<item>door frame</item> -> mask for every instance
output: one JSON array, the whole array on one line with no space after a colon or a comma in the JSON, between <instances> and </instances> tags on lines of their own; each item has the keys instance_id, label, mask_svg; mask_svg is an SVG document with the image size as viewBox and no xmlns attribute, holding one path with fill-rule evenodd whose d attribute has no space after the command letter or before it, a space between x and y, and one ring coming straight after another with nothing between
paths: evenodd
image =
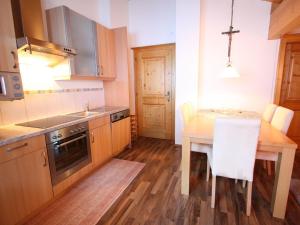
<instances>
[{"instance_id":1,"label":"door frame","mask_svg":"<svg viewBox=\"0 0 300 225\"><path fill-rule=\"evenodd\" d=\"M171 140L175 141L175 92L176 86L175 88L176 80L176 72L175 68L176 64L176 43L167 43L169 44L165 44L146 46L132 48L133 52L134 64L134 89L135 93L134 97L135 103L135 113L137 124L137 136L139 135L138 133L139 131L138 126L139 122L139 118L138 111L139 113L138 106L138 100L137 102L138 96L138 89L137 82L138 78L137 71L137 62L136 57L137 51L141 50L154 49L158 49L165 46L166 47L173 47L172 52L173 50L172 66L171 87L171 109L172 107L171 114Z\"/></svg>"},{"instance_id":2,"label":"door frame","mask_svg":"<svg viewBox=\"0 0 300 225\"><path fill-rule=\"evenodd\" d=\"M285 50L288 42L289 43L300 42L300 34L289 34L283 36L280 41L280 45L279 52L276 77L275 83L274 96L274 103L278 105L280 104L280 100L282 83L284 74L283 75L284 70L284 66L285 56L286 51Z\"/></svg>"}]
</instances>

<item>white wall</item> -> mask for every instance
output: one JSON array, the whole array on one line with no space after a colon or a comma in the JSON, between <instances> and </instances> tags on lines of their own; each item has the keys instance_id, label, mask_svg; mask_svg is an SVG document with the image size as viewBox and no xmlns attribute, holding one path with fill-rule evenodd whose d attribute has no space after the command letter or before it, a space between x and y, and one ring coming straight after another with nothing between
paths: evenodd
<instances>
[{"instance_id":1,"label":"white wall","mask_svg":"<svg viewBox=\"0 0 300 225\"><path fill-rule=\"evenodd\" d=\"M197 100L198 88L199 62L199 47L200 25L200 0L189 0L188 2L183 0L176 0L176 87L175 120L175 143L180 145L182 136L182 122L181 118L180 107L183 103L188 101L196 104Z\"/></svg>"},{"instance_id":2,"label":"white wall","mask_svg":"<svg viewBox=\"0 0 300 225\"><path fill-rule=\"evenodd\" d=\"M145 46L161 44L168 43L175 43L175 0L128 0L129 22L128 26L130 37L130 46L133 47Z\"/></svg>"},{"instance_id":3,"label":"white wall","mask_svg":"<svg viewBox=\"0 0 300 225\"><path fill-rule=\"evenodd\" d=\"M83 15L87 17L108 27L110 27L111 23L110 1L111 0L90 0L86 1L80 0L43 0L44 2L45 8L47 9L59 6L64 5Z\"/></svg>"},{"instance_id":4,"label":"white wall","mask_svg":"<svg viewBox=\"0 0 300 225\"><path fill-rule=\"evenodd\" d=\"M277 61L278 41L268 41L268 33L270 13L270 4L260 0L235 0L234 19L233 25L235 29L239 29L241 32L233 36L232 51L232 58L233 64L238 70L241 75L241 78L226 79L218 78L224 68L227 60L227 56L228 36L222 35L220 32L229 30L231 0L201 0L201 39L200 56L201 66L199 84L199 106L211 108L220 107L235 108L253 110L261 112L267 103L272 102L273 98L273 92Z\"/></svg>"},{"instance_id":5,"label":"white wall","mask_svg":"<svg viewBox=\"0 0 300 225\"><path fill-rule=\"evenodd\" d=\"M110 9L111 13L110 18L111 21L110 26L111 28L126 27L128 26L129 15L128 10L128 0L110 0Z\"/></svg>"}]
</instances>

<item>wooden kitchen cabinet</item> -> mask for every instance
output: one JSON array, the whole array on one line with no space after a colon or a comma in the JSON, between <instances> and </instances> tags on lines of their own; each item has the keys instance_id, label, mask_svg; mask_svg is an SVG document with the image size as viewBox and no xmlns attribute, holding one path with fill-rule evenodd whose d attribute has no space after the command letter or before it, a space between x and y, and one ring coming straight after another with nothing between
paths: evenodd
<instances>
[{"instance_id":1,"label":"wooden kitchen cabinet","mask_svg":"<svg viewBox=\"0 0 300 225\"><path fill-rule=\"evenodd\" d=\"M130 124L130 117L127 117L127 118L120 120L116 122L112 123L112 132L113 146L112 144L113 150L113 154L114 156L118 154L124 150L126 146L130 145L131 143Z\"/></svg>"},{"instance_id":2,"label":"wooden kitchen cabinet","mask_svg":"<svg viewBox=\"0 0 300 225\"><path fill-rule=\"evenodd\" d=\"M8 225L15 224L21 221L26 217L30 215L53 198L53 194L49 168L48 163L47 152L45 147L44 136L39 136L33 138L2 147L1 146L0 163L0 225ZM44 144L43 148L41 148L40 143Z\"/></svg>"},{"instance_id":3,"label":"wooden kitchen cabinet","mask_svg":"<svg viewBox=\"0 0 300 225\"><path fill-rule=\"evenodd\" d=\"M91 145L92 159L93 167L97 167L104 164L106 162L110 159L112 158L112 143L111 128L110 123L109 116L106 117L97 119L90 121L89 120L90 134L90 141Z\"/></svg>"},{"instance_id":4,"label":"wooden kitchen cabinet","mask_svg":"<svg viewBox=\"0 0 300 225\"><path fill-rule=\"evenodd\" d=\"M0 64L0 71L5 72L19 72L18 61L17 49L16 42L16 38L15 34L13 17L12 12L11 1L9 0L1 0L0 9Z\"/></svg>"},{"instance_id":5,"label":"wooden kitchen cabinet","mask_svg":"<svg viewBox=\"0 0 300 225\"><path fill-rule=\"evenodd\" d=\"M97 24L97 30L98 52L98 59L100 67L100 76L99 74L100 79L105 80L112 80L116 78L116 65L115 44L115 38L113 30L111 30L103 26L104 25Z\"/></svg>"}]
</instances>

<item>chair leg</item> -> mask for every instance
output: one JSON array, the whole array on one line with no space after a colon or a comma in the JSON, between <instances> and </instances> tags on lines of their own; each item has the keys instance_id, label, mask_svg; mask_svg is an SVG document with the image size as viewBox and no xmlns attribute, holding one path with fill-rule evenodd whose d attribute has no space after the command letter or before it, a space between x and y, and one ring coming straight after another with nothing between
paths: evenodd
<instances>
[{"instance_id":1,"label":"chair leg","mask_svg":"<svg viewBox=\"0 0 300 225\"><path fill-rule=\"evenodd\" d=\"M235 184L239 183L238 182L238 179L235 179Z\"/></svg>"},{"instance_id":2,"label":"chair leg","mask_svg":"<svg viewBox=\"0 0 300 225\"><path fill-rule=\"evenodd\" d=\"M245 188L246 186L246 180L243 180L242 183L242 187Z\"/></svg>"},{"instance_id":3,"label":"chair leg","mask_svg":"<svg viewBox=\"0 0 300 225\"><path fill-rule=\"evenodd\" d=\"M271 161L267 161L267 173L269 177L272 173L272 166Z\"/></svg>"},{"instance_id":4,"label":"chair leg","mask_svg":"<svg viewBox=\"0 0 300 225\"><path fill-rule=\"evenodd\" d=\"M206 178L207 183L209 181L210 173L210 165L208 159L207 161L207 165Z\"/></svg>"},{"instance_id":5,"label":"chair leg","mask_svg":"<svg viewBox=\"0 0 300 225\"><path fill-rule=\"evenodd\" d=\"M248 180L247 195L247 200L246 215L249 216L250 216L251 211L251 207L252 193L252 182L249 182Z\"/></svg>"},{"instance_id":6,"label":"chair leg","mask_svg":"<svg viewBox=\"0 0 300 225\"><path fill-rule=\"evenodd\" d=\"M216 188L216 176L212 176L212 188L211 203L211 208L214 208L215 206L215 202Z\"/></svg>"},{"instance_id":7,"label":"chair leg","mask_svg":"<svg viewBox=\"0 0 300 225\"><path fill-rule=\"evenodd\" d=\"M267 161L265 160L263 160L263 168L266 169L267 169Z\"/></svg>"}]
</instances>

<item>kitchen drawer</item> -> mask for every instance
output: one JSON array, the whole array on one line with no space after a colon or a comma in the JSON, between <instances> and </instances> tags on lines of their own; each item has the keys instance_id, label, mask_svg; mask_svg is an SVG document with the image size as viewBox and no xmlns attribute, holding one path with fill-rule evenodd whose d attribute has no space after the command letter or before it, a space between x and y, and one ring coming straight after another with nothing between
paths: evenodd
<instances>
[{"instance_id":1,"label":"kitchen drawer","mask_svg":"<svg viewBox=\"0 0 300 225\"><path fill-rule=\"evenodd\" d=\"M40 135L40 136L33 137L7 145L0 147L0 163L1 163L17 158L34 151L42 148L46 148L44 135Z\"/></svg>"},{"instance_id":2,"label":"kitchen drawer","mask_svg":"<svg viewBox=\"0 0 300 225\"><path fill-rule=\"evenodd\" d=\"M91 130L93 129L104 125L110 123L110 116L108 115L106 116L105 116L91 120L89 122L89 129Z\"/></svg>"}]
</instances>

